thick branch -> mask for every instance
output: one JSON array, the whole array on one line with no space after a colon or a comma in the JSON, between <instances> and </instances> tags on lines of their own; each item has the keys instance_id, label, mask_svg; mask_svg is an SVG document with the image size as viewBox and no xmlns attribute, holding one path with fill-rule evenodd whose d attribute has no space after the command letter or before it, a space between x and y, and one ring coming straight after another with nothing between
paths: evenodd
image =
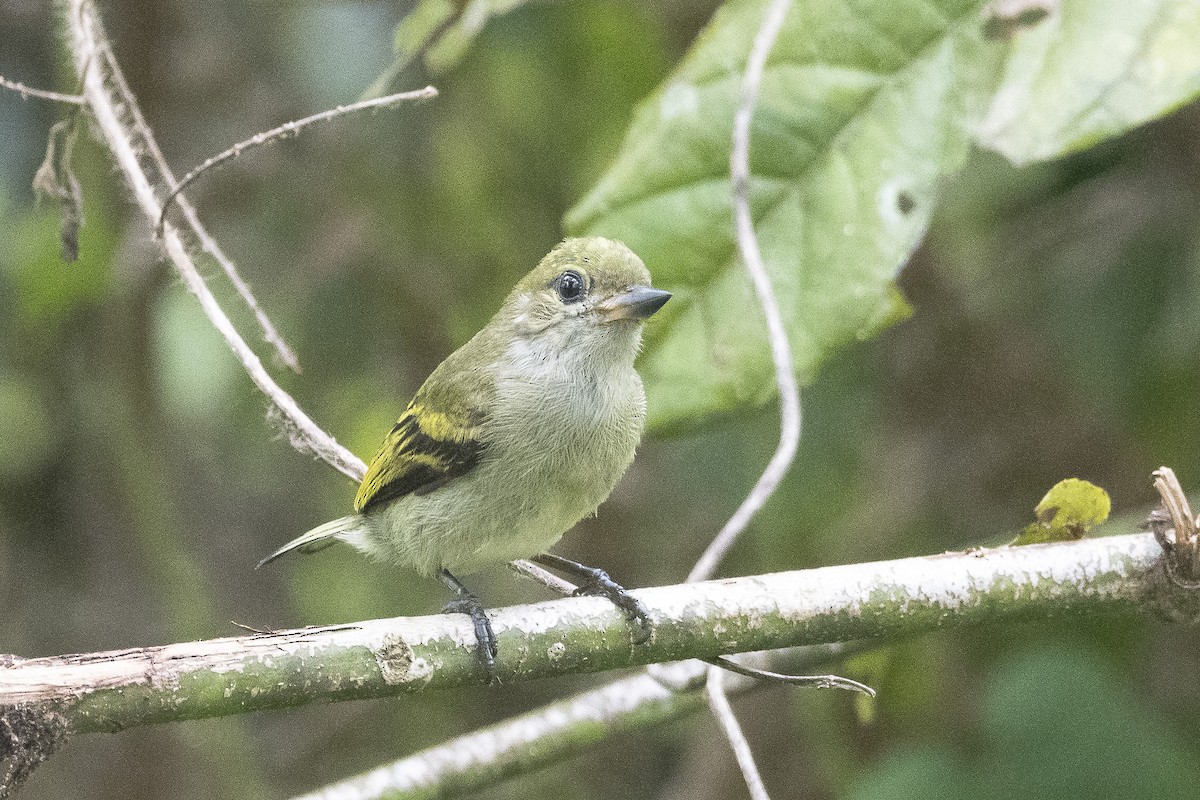
<instances>
[{"instance_id":1,"label":"thick branch","mask_svg":"<svg viewBox=\"0 0 1200 800\"><path fill-rule=\"evenodd\" d=\"M1074 542L990 550L774 574L640 590L635 593L650 611L654 631L650 643L633 647L627 622L609 602L596 598L575 598L496 610L492 619L501 645L496 671L502 683L727 653L911 634L956 625L992 624L1075 613L1146 610L1194 613L1196 604L1190 593L1163 580L1159 546L1150 533ZM33 704L61 713L74 731L116 730L145 723L224 715L324 701L371 697L486 682L474 654L474 637L470 622L456 614L394 619L96 654L19 660L0 670L0 707Z\"/></svg>"}]
</instances>

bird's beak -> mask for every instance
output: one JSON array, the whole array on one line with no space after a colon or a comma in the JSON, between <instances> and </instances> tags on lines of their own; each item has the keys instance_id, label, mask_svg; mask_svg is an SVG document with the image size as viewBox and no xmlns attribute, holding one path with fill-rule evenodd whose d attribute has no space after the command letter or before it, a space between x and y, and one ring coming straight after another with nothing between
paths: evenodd
<instances>
[{"instance_id":1,"label":"bird's beak","mask_svg":"<svg viewBox=\"0 0 1200 800\"><path fill-rule=\"evenodd\" d=\"M597 308L606 323L621 320L645 320L658 311L673 295L669 292L645 286L635 286L599 304Z\"/></svg>"}]
</instances>

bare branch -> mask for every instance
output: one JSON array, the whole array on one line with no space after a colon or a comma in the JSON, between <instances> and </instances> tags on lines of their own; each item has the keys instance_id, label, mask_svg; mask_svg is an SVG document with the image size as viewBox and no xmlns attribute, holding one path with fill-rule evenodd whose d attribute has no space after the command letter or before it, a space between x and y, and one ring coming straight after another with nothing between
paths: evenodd
<instances>
[{"instance_id":1,"label":"bare branch","mask_svg":"<svg viewBox=\"0 0 1200 800\"><path fill-rule=\"evenodd\" d=\"M156 229L161 232L172 203L185 188L208 171L254 148L295 135L305 128L317 123L362 111L391 108L407 101L427 100L437 96L437 91L432 85L422 89L393 94L387 96L339 106L298 120L290 121L270 130L256 134L250 138L237 143L215 156L209 158L186 174L164 198Z\"/></svg>"},{"instance_id":2,"label":"bare branch","mask_svg":"<svg viewBox=\"0 0 1200 800\"><path fill-rule=\"evenodd\" d=\"M187 223L187 228L200 244L202 250L210 255L221 267L240 297L252 311L261 329L263 340L275 349L277 359L294 372L300 373L299 360L264 312L234 264L200 222L195 209L186 198L181 197L176 200ZM129 133L151 160L141 162L151 176L158 176L152 183L158 188L175 184L175 178L144 117L105 38L98 15L94 15L98 40L103 46L100 52L105 60L105 67L116 94L113 98L130 117Z\"/></svg>"},{"instance_id":3,"label":"bare branch","mask_svg":"<svg viewBox=\"0 0 1200 800\"><path fill-rule=\"evenodd\" d=\"M93 23L90 33L94 40L90 55L101 59L101 84L112 92L107 98L108 104L119 113L116 117L127 127L125 134L141 157L140 164L152 186L173 186L175 179L112 53L97 14L88 0L72 0L69 15L70 20L77 19L75 9L85 2ZM241 298L251 310L262 332L263 339L274 348L279 361L295 372L300 372L298 359L259 305L250 288L233 263L200 222L193 206L181 196L176 201L182 211L190 234L196 238L202 250L210 255L220 266ZM89 69L91 61L84 62L87 66L81 66L78 57L79 51L73 49L76 56L76 70L81 74ZM85 105L91 103L86 92L83 97Z\"/></svg>"},{"instance_id":4,"label":"bare branch","mask_svg":"<svg viewBox=\"0 0 1200 800\"><path fill-rule=\"evenodd\" d=\"M159 217L163 207L156 195L156 186L175 184L151 131L139 110L110 51L99 19L90 0L70 0L68 8L69 43L76 69L83 83L83 96L142 213L152 222ZM257 356L238 333L202 279L178 229L166 223L162 237L165 253L257 387L268 397L288 433L293 447L318 457L352 479L359 480L365 472L365 464L314 423L270 376ZM195 216L194 209L181 196L177 201L205 249L215 256L221 252Z\"/></svg>"},{"instance_id":5,"label":"bare branch","mask_svg":"<svg viewBox=\"0 0 1200 800\"><path fill-rule=\"evenodd\" d=\"M708 670L705 663L695 660L650 666L644 673L622 679L458 737L366 773L330 785L295 800L395 800L465 794L496 785L499 781L562 761L597 743L597 737L613 738L692 713L705 705L702 690ZM809 668L841 656L845 648L838 644L770 651L759 655L780 668ZM762 686L761 682L729 674L723 684L727 692L737 694Z\"/></svg>"},{"instance_id":6,"label":"bare branch","mask_svg":"<svg viewBox=\"0 0 1200 800\"><path fill-rule=\"evenodd\" d=\"M581 597L495 610L490 614L501 645L495 671L503 683L666 661L802 645L903 636L946 627L1024 621L1064 614L1140 611L1190 620L1197 616L1198 595L1164 579L1160 548L1151 534L1139 534L824 568L636 590L653 620L653 637L647 644L632 648L630 628L623 614L604 598ZM74 732L113 730L154 722L235 714L314 702L380 696L482 683L488 680L476 657L472 624L460 615L434 615L212 640L88 655L0 661L0 708L33 704L64 715Z\"/></svg>"},{"instance_id":7,"label":"bare branch","mask_svg":"<svg viewBox=\"0 0 1200 800\"><path fill-rule=\"evenodd\" d=\"M800 675L784 674L766 670L744 664L724 656L702 660L711 665L741 676L764 682L780 683L795 686L811 686L815 688L835 688L861 692L875 697L874 690L862 683L834 675ZM509 563L509 567L514 571L539 583L564 597L574 597L578 587L530 561L524 560L517 560Z\"/></svg>"},{"instance_id":8,"label":"bare branch","mask_svg":"<svg viewBox=\"0 0 1200 800\"><path fill-rule=\"evenodd\" d=\"M759 772L748 743L727 698L723 685L725 671L720 669L710 669L707 677L706 696L709 708L720 724L725 735L730 743L752 800L771 800Z\"/></svg>"},{"instance_id":9,"label":"bare branch","mask_svg":"<svg viewBox=\"0 0 1200 800\"><path fill-rule=\"evenodd\" d=\"M587 745L700 709L702 695L694 691L708 673L704 662L688 661L651 666L644 674L625 679L471 733L309 795L304 800L361 800L423 798L433 795L466 793L492 786L502 779L526 773L571 756ZM1086 541L1086 551L1066 551L1082 542L981 551L922 559L929 570L919 567L911 573L914 582L928 576L925 588L913 584L914 594L928 593L918 605L936 607L948 600L948 626L960 621L961 605L955 594L997 591L988 601L981 594L976 598L1000 613L1013 598L1024 604L1031 588L1046 602L1034 601L1040 612L1026 613L1024 620L1052 613L1100 612L1100 607L1085 608L1084 595L1109 597L1110 601L1141 584L1133 593L1149 604L1141 608L1188 622L1197 618L1196 596L1166 583L1150 536L1124 536ZM1006 588L990 579L955 570L970 566L976 557L984 559L1020 557L1028 567L1005 572L1021 576ZM846 646L833 644L806 648L803 663L785 666L807 668L829 657L839 657ZM731 692L762 684L726 675L725 684ZM873 595L876 587L865 572L855 591L864 598ZM776 650L768 654L776 661L785 652Z\"/></svg>"},{"instance_id":10,"label":"bare branch","mask_svg":"<svg viewBox=\"0 0 1200 800\"><path fill-rule=\"evenodd\" d=\"M793 372L793 360L787 334L762 257L754 230L749 201L750 186L749 145L752 116L768 53L780 29L789 6L789 0L773 0L752 46L742 84L741 99L735 115L730 167L734 198L734 214L739 252L752 280L767 323L780 403L781 428L779 444L773 456L751 492L707 548L689 574L688 581L703 580L711 577L736 539L773 493L794 459L800 438L801 416L798 390Z\"/></svg>"},{"instance_id":11,"label":"bare branch","mask_svg":"<svg viewBox=\"0 0 1200 800\"><path fill-rule=\"evenodd\" d=\"M57 92L29 87L19 82L10 80L0 76L0 87L6 88L19 93L24 100L31 96L43 99L75 105L84 105L86 101L81 95L70 95Z\"/></svg>"},{"instance_id":12,"label":"bare branch","mask_svg":"<svg viewBox=\"0 0 1200 800\"><path fill-rule=\"evenodd\" d=\"M794 574L812 577L813 581L790 585L795 592L824 591L832 580L846 583L842 587L865 602L852 602L853 615L880 613L912 634L921 632L910 613L920 618L934 608L941 621L927 620L931 628L963 624L978 611L982 625L999 622L994 613L1015 620L1029 620L1061 614L1087 614L1135 608L1188 623L1198 618L1200 606L1195 595L1164 580L1157 545L1150 535L1131 535L1073 542L978 551L869 565L827 568ZM696 660L651 666L647 671L468 734L306 796L305 800L363 800L417 798L479 791L502 780L558 762L602 738L615 737L698 709L703 696L695 691L709 672L706 664ZM902 565L913 585L893 599L900 603L885 612L874 603L876 589L891 594L894 579L872 582ZM848 652L845 645L805 647L801 664L778 664L782 668L807 668ZM726 675L725 684L731 692L762 684ZM905 631L876 629L870 636L905 635ZM777 650L768 654L773 665L791 653ZM813 598L813 610L830 599ZM868 644L859 636L854 651ZM654 618L659 619L657 605L650 603ZM790 608L785 615L805 612Z\"/></svg>"}]
</instances>

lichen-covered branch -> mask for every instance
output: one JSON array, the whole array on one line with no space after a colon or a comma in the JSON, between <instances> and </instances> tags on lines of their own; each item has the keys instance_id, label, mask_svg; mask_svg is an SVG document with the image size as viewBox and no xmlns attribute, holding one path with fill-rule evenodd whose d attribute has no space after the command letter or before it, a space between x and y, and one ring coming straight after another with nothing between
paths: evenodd
<instances>
[{"instance_id":1,"label":"lichen-covered branch","mask_svg":"<svg viewBox=\"0 0 1200 800\"><path fill-rule=\"evenodd\" d=\"M1149 533L1075 542L989 550L764 575L640 590L635 593L650 612L654 633L648 644L634 646L624 617L602 598L574 598L495 610L492 614L500 645L496 673L503 683L736 652L903 635L956 625L994 624L1072 613L1092 614L1116 611L1195 612L1194 594L1163 579L1159 546ZM111 731L146 723L226 715L313 702L383 696L487 681L475 656L471 623L457 614L393 619L94 654L0 661L0 708L36 706L64 716L71 731Z\"/></svg>"},{"instance_id":2,"label":"lichen-covered branch","mask_svg":"<svg viewBox=\"0 0 1200 800\"><path fill-rule=\"evenodd\" d=\"M468 793L557 762L603 740L679 717L703 707L707 664L696 660L649 668L655 675L644 673L624 678L461 736L354 777L329 785L295 800L401 800ZM1101 546L1085 555L1090 564L1072 565L1074 543L1036 556L1038 577L1033 583L1015 579L1006 588L1000 574L993 572L990 579L978 573L953 576L950 569L929 574L931 593L962 599L965 588L974 599L966 601L981 615L985 605L1034 588L1042 599L1028 598L1040 611L1029 610L1029 618L1123 607L1130 596L1132 606L1173 617L1195 618L1196 598L1176 590L1163 591L1161 562L1142 536L1097 540ZM770 665L795 672L862 649L864 641L846 646L837 644L769 652ZM743 691L757 683L731 673L724 678L728 691ZM1066 589L1071 573L1092 587L1081 592ZM1112 580L1126 586L1115 593L1096 584ZM945 624L966 623L975 613L947 618ZM954 555L958 558L987 557L992 551ZM937 605L932 595L921 601L922 606ZM1102 595L1108 598L1097 604L1084 599ZM956 598L949 603L962 610L963 606ZM904 567L918 565L920 560L909 560ZM892 615L913 609L893 608ZM1022 547L1022 554L1037 553ZM913 625L913 634L923 629Z\"/></svg>"}]
</instances>

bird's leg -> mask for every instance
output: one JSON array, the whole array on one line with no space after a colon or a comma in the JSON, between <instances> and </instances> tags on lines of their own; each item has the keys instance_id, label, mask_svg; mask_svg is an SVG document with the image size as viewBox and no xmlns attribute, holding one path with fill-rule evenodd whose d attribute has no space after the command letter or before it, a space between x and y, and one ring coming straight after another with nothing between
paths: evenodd
<instances>
[{"instance_id":1,"label":"bird's leg","mask_svg":"<svg viewBox=\"0 0 1200 800\"><path fill-rule=\"evenodd\" d=\"M447 569L442 569L440 575L445 584L457 596L442 609L442 613L462 613L468 615L473 622L479 658L488 676L490 682L496 683L495 658L498 651L498 644L489 619L480 600L472 593L452 574Z\"/></svg>"},{"instance_id":2,"label":"bird's leg","mask_svg":"<svg viewBox=\"0 0 1200 800\"><path fill-rule=\"evenodd\" d=\"M571 575L580 581L580 585L574 594L604 597L616 605L637 628L634 637L635 644L643 644L649 640L651 631L648 613L642 603L601 569L587 566L563 557L547 553L543 553L532 558L537 564Z\"/></svg>"}]
</instances>

